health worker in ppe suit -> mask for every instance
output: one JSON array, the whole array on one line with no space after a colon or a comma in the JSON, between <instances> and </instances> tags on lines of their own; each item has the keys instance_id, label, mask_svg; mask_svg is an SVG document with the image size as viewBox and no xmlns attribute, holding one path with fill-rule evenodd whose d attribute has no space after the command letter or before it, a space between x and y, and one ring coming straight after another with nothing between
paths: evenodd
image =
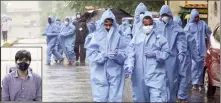
<instances>
[{"instance_id":1,"label":"health worker in ppe suit","mask_svg":"<svg viewBox=\"0 0 221 103\"><path fill-rule=\"evenodd\" d=\"M207 52L206 54L207 49L206 45L206 41L210 40L209 38L212 32L211 31L207 24L202 20L200 20L199 13L196 9L192 9L191 12L190 16L189 23L188 22L184 29L190 33L190 35L193 35L196 41L197 51L197 55L200 57L198 61L200 62L196 63L193 59L192 62L192 74L191 72L192 78L191 76L192 81L193 89L198 89L199 86L199 89L203 88L204 67L204 63L205 59Z\"/></svg>"},{"instance_id":2,"label":"health worker in ppe suit","mask_svg":"<svg viewBox=\"0 0 221 103\"><path fill-rule=\"evenodd\" d=\"M51 16L49 16L48 19L48 23L46 27L45 32L44 31L43 36L47 36L46 40L47 42L47 65L50 65L51 61L51 54L53 54L60 62L61 64L63 61L63 59L60 53L57 52L55 47L56 45L57 36L59 33L58 27L57 26L54 22Z\"/></svg>"},{"instance_id":3,"label":"health worker in ppe suit","mask_svg":"<svg viewBox=\"0 0 221 103\"><path fill-rule=\"evenodd\" d=\"M57 36L56 47L55 46L57 52L58 51L62 56L63 54L63 50L61 46L61 44L58 39L60 39L58 37L60 36ZM57 18L56 16L56 24L58 28L58 32L60 33L61 28L63 24L58 16ZM56 63L57 63L57 59L58 58L54 57Z\"/></svg>"},{"instance_id":4,"label":"health worker in ppe suit","mask_svg":"<svg viewBox=\"0 0 221 103\"><path fill-rule=\"evenodd\" d=\"M179 24L173 21L173 18L172 13L168 5L164 5L161 7L160 14L160 20L161 21L157 22L157 26L167 40L168 42L171 53L171 54L167 60L166 61L166 74L168 81L168 102L176 102L177 97L178 83L178 77L179 63L182 63L184 60L187 49L187 43L186 39L185 34L183 31L183 30Z\"/></svg>"},{"instance_id":5,"label":"health worker in ppe suit","mask_svg":"<svg viewBox=\"0 0 221 103\"><path fill-rule=\"evenodd\" d=\"M94 31L90 33L89 33L85 39L84 48L87 49L88 45L90 42L92 38L93 32L97 31L95 30L98 29L100 26L100 22L99 24L100 20L98 20L93 24L95 25L89 25L92 27L88 27L92 30ZM87 58L89 64L90 66L90 58ZM86 57L88 57L88 51L86 51Z\"/></svg>"},{"instance_id":6,"label":"health worker in ppe suit","mask_svg":"<svg viewBox=\"0 0 221 103\"><path fill-rule=\"evenodd\" d=\"M93 100L96 102L122 102L122 98L124 83L125 78L123 70L123 64L126 57L124 53L120 51L119 44L121 35L119 34L118 27L114 14L112 13L110 9L107 9L103 14L100 20L100 26L93 34L92 32L92 37L89 43L86 48L87 48L88 57L90 60L91 78L90 76L91 83Z\"/></svg>"},{"instance_id":7,"label":"health worker in ppe suit","mask_svg":"<svg viewBox=\"0 0 221 103\"><path fill-rule=\"evenodd\" d=\"M119 48L124 48L125 51L127 47L132 38L132 34L131 25L129 24L129 20L126 18L122 18L122 23L119 27L120 33L122 37L121 38L121 46L124 46Z\"/></svg>"},{"instance_id":8,"label":"health worker in ppe suit","mask_svg":"<svg viewBox=\"0 0 221 103\"><path fill-rule=\"evenodd\" d=\"M75 33L75 29L74 25L72 25L70 17L66 17L64 23L64 24L61 28L61 29L60 33L58 37L60 41L62 49L63 49L66 56L69 62L69 65L72 65L74 63L75 59L74 47L75 41L75 37L76 37Z\"/></svg>"},{"instance_id":9,"label":"health worker in ppe suit","mask_svg":"<svg viewBox=\"0 0 221 103\"><path fill-rule=\"evenodd\" d=\"M141 18L143 18L145 10L146 11L147 11L147 7L142 3L141 3L136 7L135 12L134 21L132 31L133 36L134 36L136 29L137 24L141 21Z\"/></svg>"},{"instance_id":10,"label":"health worker in ppe suit","mask_svg":"<svg viewBox=\"0 0 221 103\"><path fill-rule=\"evenodd\" d=\"M155 22L153 22L152 14L150 12L146 11L143 18L141 19L142 25L138 27L140 28L139 31L136 31L136 35L134 37L131 41L127 49L128 53L128 57L125 64L126 76L127 77L131 75L132 74L131 78L132 82L133 90L133 98L134 102L167 102L166 80L166 71L165 62L169 55L170 54L169 47L168 43L166 39L157 29Z\"/></svg>"},{"instance_id":11,"label":"health worker in ppe suit","mask_svg":"<svg viewBox=\"0 0 221 103\"><path fill-rule=\"evenodd\" d=\"M177 96L181 103L186 103L188 99L188 94L190 89L191 83L191 72L192 58L195 61L197 61L199 57L197 54L196 42L194 36L187 32L189 31L185 30L184 31L186 36L187 46L187 52L183 62L179 64L179 78L178 82L179 81ZM182 26L182 22L179 16L175 16L173 20L179 24L181 26Z\"/></svg>"}]
</instances>

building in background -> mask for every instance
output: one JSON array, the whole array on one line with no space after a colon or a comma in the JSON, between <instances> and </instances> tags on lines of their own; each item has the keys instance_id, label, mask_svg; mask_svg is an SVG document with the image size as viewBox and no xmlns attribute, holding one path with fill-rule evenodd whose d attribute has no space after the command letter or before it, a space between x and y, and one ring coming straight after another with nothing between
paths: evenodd
<instances>
[{"instance_id":1,"label":"building in background","mask_svg":"<svg viewBox=\"0 0 221 103\"><path fill-rule=\"evenodd\" d=\"M211 29L212 31L219 22L220 24L220 1L216 0L218 1L213 0L209 0L211 1L208 1L208 23Z\"/></svg>"},{"instance_id":2,"label":"building in background","mask_svg":"<svg viewBox=\"0 0 221 103\"><path fill-rule=\"evenodd\" d=\"M174 16L178 16L176 15L180 16L183 23L183 27L185 26L189 19L191 10L193 9L197 9L199 11L200 17L200 18L206 22L208 22L208 2L207 0L197 1L184 0L182 1L174 1L169 0L165 1L166 3L167 4L168 4L171 9L172 12Z\"/></svg>"},{"instance_id":3,"label":"building in background","mask_svg":"<svg viewBox=\"0 0 221 103\"><path fill-rule=\"evenodd\" d=\"M39 6L39 1L4 1L5 4L7 4L6 7L6 12L5 14L12 18L12 22L10 22L11 30L11 32L9 32L8 37L9 39L22 38L32 38L39 37L40 35L40 29L41 13L42 9Z\"/></svg>"}]
</instances>

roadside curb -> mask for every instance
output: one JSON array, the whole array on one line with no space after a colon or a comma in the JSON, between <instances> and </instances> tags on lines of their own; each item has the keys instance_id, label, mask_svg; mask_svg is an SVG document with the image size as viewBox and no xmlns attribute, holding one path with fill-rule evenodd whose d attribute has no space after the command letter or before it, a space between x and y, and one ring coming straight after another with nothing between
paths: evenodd
<instances>
[{"instance_id":1,"label":"roadside curb","mask_svg":"<svg viewBox=\"0 0 221 103\"><path fill-rule=\"evenodd\" d=\"M24 39L22 38L17 38L17 39L11 42L7 42L2 45L2 47L11 47L12 46L20 40Z\"/></svg>"}]
</instances>

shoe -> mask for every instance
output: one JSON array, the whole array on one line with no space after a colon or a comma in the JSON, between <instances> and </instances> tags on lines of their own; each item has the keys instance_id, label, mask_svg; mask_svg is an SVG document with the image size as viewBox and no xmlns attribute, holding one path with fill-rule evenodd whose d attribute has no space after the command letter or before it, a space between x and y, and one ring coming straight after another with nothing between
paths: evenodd
<instances>
[{"instance_id":1,"label":"shoe","mask_svg":"<svg viewBox=\"0 0 221 103\"><path fill-rule=\"evenodd\" d=\"M80 66L80 62L76 61L75 64L76 66Z\"/></svg>"},{"instance_id":2,"label":"shoe","mask_svg":"<svg viewBox=\"0 0 221 103\"><path fill-rule=\"evenodd\" d=\"M55 60L56 64L58 61L59 60Z\"/></svg>"},{"instance_id":3,"label":"shoe","mask_svg":"<svg viewBox=\"0 0 221 103\"><path fill-rule=\"evenodd\" d=\"M69 65L73 65L74 61L69 61Z\"/></svg>"},{"instance_id":4,"label":"shoe","mask_svg":"<svg viewBox=\"0 0 221 103\"><path fill-rule=\"evenodd\" d=\"M50 63L46 63L46 65L50 66Z\"/></svg>"},{"instance_id":5,"label":"shoe","mask_svg":"<svg viewBox=\"0 0 221 103\"><path fill-rule=\"evenodd\" d=\"M198 86L197 85L193 85L192 90L198 90Z\"/></svg>"},{"instance_id":6,"label":"shoe","mask_svg":"<svg viewBox=\"0 0 221 103\"><path fill-rule=\"evenodd\" d=\"M64 60L63 57L59 62L59 64L63 64Z\"/></svg>"},{"instance_id":7,"label":"shoe","mask_svg":"<svg viewBox=\"0 0 221 103\"><path fill-rule=\"evenodd\" d=\"M80 62L81 67L82 66L85 66L85 62Z\"/></svg>"},{"instance_id":8,"label":"shoe","mask_svg":"<svg viewBox=\"0 0 221 103\"><path fill-rule=\"evenodd\" d=\"M202 85L198 87L199 91L203 91L204 89L204 85L203 87Z\"/></svg>"}]
</instances>

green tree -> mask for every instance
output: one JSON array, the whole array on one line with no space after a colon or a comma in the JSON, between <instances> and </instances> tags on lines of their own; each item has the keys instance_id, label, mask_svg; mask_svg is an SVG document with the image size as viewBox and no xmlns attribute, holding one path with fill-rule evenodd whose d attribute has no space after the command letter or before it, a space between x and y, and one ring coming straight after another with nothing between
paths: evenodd
<instances>
[{"instance_id":1,"label":"green tree","mask_svg":"<svg viewBox=\"0 0 221 103\"><path fill-rule=\"evenodd\" d=\"M51 14L55 17L58 16L62 19L63 19L67 16L72 16L73 14L73 10L68 7L66 2L62 1L61 1L57 2L57 3L54 10L51 12L49 13Z\"/></svg>"},{"instance_id":2,"label":"green tree","mask_svg":"<svg viewBox=\"0 0 221 103\"><path fill-rule=\"evenodd\" d=\"M84 12L85 6L93 6L95 8L116 8L121 9L131 14L132 15L134 15L135 10L137 6L140 2L143 2L147 7L149 11L156 11L158 12L163 4L164 4L164 1L156 1L140 0L76 0L72 1L66 1L66 2L71 9L75 9L78 12Z\"/></svg>"}]
</instances>

